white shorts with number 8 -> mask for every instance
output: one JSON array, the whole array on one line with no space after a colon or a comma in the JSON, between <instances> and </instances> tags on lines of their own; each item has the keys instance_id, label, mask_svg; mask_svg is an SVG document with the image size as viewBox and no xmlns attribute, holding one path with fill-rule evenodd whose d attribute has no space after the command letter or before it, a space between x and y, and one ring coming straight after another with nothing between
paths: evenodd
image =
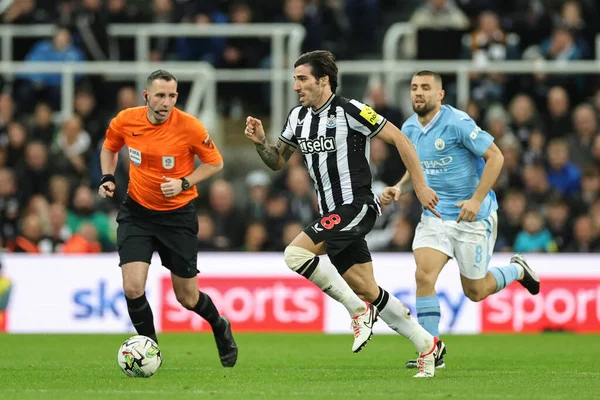
<instances>
[{"instance_id":1,"label":"white shorts with number 8","mask_svg":"<svg viewBox=\"0 0 600 400\"><path fill-rule=\"evenodd\" d=\"M462 221L458 223L454 220L442 220L436 217L422 216L421 221L417 226L413 243L413 250L420 248L433 248L449 256L456 259L461 275L470 279L480 279L486 276L489 262L492 256L497 234L497 212L493 211L486 219L472 222Z\"/></svg>"}]
</instances>

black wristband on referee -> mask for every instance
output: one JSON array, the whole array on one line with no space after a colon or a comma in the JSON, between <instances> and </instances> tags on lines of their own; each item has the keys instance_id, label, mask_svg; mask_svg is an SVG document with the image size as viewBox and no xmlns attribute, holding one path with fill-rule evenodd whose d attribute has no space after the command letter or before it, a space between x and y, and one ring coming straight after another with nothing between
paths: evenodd
<instances>
[{"instance_id":1,"label":"black wristband on referee","mask_svg":"<svg viewBox=\"0 0 600 400\"><path fill-rule=\"evenodd\" d=\"M103 174L100 181L100 185L101 185L107 182L111 182L115 184L116 184L116 181L114 175L110 174Z\"/></svg>"}]
</instances>

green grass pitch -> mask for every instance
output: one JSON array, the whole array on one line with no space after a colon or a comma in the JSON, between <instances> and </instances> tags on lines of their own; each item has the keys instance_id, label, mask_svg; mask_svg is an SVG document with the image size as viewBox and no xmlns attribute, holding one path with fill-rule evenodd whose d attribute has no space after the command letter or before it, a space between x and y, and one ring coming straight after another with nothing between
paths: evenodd
<instances>
[{"instance_id":1,"label":"green grass pitch","mask_svg":"<svg viewBox=\"0 0 600 400\"><path fill-rule=\"evenodd\" d=\"M240 349L238 363L234 369L224 369L220 365L212 336L205 334L162 334L159 338L164 360L162 368L150 379L131 379L121 372L116 362L117 349L129 335L0 335L0 400L53 399L248 399L519 399L600 399L600 336L560 334L493 336L444 336L448 347L447 368L439 371L434 379L412 379L415 370L404 369L404 361L415 354L411 344L399 336L375 335L367 347L359 354L351 353L352 335L237 334L236 338Z\"/></svg>"}]
</instances>

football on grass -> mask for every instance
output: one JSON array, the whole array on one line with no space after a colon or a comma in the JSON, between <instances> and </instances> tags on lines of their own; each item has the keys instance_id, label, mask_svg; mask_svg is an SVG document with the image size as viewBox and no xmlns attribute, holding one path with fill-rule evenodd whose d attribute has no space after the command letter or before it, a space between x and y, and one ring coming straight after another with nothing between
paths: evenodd
<instances>
[{"instance_id":1,"label":"football on grass","mask_svg":"<svg viewBox=\"0 0 600 400\"><path fill-rule=\"evenodd\" d=\"M162 364L162 355L157 343L148 337L137 335L126 340L121 346L118 353L118 362L119 366L126 375L133 377L147 378L155 374Z\"/></svg>"}]
</instances>

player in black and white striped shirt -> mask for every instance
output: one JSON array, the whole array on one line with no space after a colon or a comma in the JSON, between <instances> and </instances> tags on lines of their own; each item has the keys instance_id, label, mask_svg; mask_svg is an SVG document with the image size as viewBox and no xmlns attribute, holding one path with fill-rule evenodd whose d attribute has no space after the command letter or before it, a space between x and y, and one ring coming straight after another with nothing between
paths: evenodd
<instances>
[{"instance_id":1,"label":"player in black and white striped shirt","mask_svg":"<svg viewBox=\"0 0 600 400\"><path fill-rule=\"evenodd\" d=\"M407 308L397 299L378 286L374 279L370 252L364 239L365 235L371 230L380 211L379 201L371 188L371 175L369 165L370 139L377 135L383 140L396 146L411 175L417 175L416 194L425 208L435 211L438 196L426 184L416 153L410 141L393 125L367 105L335 95L338 72L333 54L327 51L313 51L303 55L295 62L294 89L299 95L301 105L292 109L276 146L267 142L261 121L252 117L247 118L245 134L256 146L257 151L267 166L274 170L281 170L296 149L300 148L317 193L321 217L308 225L285 250L284 257L289 268L309 279L331 297L343 304L351 315L355 339L352 350L356 352L360 351L372 334L373 324L379 315L393 329L413 342L422 356L423 368L419 376L433 376L437 340L412 319ZM317 256L326 252L331 262Z\"/></svg>"}]
</instances>

